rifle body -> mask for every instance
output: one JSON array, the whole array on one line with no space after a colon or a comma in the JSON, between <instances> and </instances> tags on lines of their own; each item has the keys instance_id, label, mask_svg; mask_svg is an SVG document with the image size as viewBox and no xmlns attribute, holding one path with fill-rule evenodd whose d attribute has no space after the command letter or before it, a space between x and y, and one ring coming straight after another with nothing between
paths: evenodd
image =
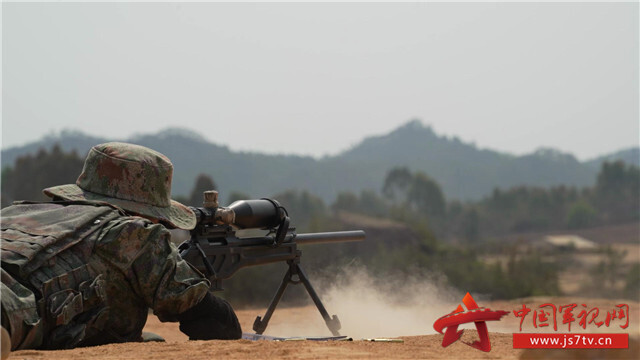
<instances>
[{"instance_id":1,"label":"rifle body","mask_svg":"<svg viewBox=\"0 0 640 360\"><path fill-rule=\"evenodd\" d=\"M278 245L274 243L273 231L263 236L243 237L237 237L237 231L227 225L213 225L215 226L197 228L193 231L191 239L179 246L181 257L187 261L208 277L212 285L210 290L217 291L223 290L222 281L230 278L241 268L299 259L302 254L297 245L338 242L359 241L364 240L365 236L362 230L350 231L297 234L293 228L289 229L283 241Z\"/></svg>"}]
</instances>

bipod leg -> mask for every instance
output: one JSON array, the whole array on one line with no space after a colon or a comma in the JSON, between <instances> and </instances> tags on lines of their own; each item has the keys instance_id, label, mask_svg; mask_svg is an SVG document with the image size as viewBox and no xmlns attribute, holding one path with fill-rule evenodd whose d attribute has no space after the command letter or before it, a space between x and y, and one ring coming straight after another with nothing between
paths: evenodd
<instances>
[{"instance_id":1,"label":"bipod leg","mask_svg":"<svg viewBox=\"0 0 640 360\"><path fill-rule=\"evenodd\" d=\"M275 309L282 297L286 288L289 283L294 282L292 279L292 271L293 263L290 261L288 261L290 266L288 270L285 274L279 287L276 293L272 299L266 312L264 317L257 316L255 320L253 325L253 329L257 334L261 334L265 331Z\"/></svg>"},{"instance_id":2,"label":"bipod leg","mask_svg":"<svg viewBox=\"0 0 640 360\"><path fill-rule=\"evenodd\" d=\"M328 328L334 336L340 336L339 331L341 327L341 323L336 315L330 316L326 310L314 288L312 286L306 275L297 262L293 260L288 260L289 268L285 274L279 287L276 293L272 299L266 312L263 317L258 316L254 322L253 329L257 334L262 334L266 329L271 318L289 283L297 284L302 283L305 287L324 320ZM299 280L293 280L294 275L298 276Z\"/></svg>"},{"instance_id":3,"label":"bipod leg","mask_svg":"<svg viewBox=\"0 0 640 360\"><path fill-rule=\"evenodd\" d=\"M312 286L306 275L302 269L298 264L294 264L296 272L300 280L304 285L306 289L322 316L328 328L334 336L340 336L339 331L341 327L341 323L336 315L330 316L326 310L319 297Z\"/></svg>"}]
</instances>

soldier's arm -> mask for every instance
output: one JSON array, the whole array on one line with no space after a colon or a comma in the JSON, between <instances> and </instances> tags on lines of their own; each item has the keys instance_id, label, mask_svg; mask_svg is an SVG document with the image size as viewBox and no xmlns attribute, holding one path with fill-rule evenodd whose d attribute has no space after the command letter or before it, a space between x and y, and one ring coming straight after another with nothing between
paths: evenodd
<instances>
[{"instance_id":1,"label":"soldier's arm","mask_svg":"<svg viewBox=\"0 0 640 360\"><path fill-rule=\"evenodd\" d=\"M179 256L177 248L171 243L169 231L163 226L138 218L129 222L120 229L118 239L111 245L102 244L103 248L110 247L113 254L119 248L122 256L115 263L126 273L136 294L151 308L161 321L180 321L180 329L192 339L235 339L241 337L241 330L234 312L227 302L214 296L208 291L210 284L204 276Z\"/></svg>"}]
</instances>

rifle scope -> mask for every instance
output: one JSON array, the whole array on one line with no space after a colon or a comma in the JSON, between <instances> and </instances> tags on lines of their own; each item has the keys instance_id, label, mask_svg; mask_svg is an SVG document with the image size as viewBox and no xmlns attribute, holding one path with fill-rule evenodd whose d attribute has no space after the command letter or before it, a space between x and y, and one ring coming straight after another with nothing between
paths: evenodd
<instances>
[{"instance_id":1,"label":"rifle scope","mask_svg":"<svg viewBox=\"0 0 640 360\"><path fill-rule=\"evenodd\" d=\"M288 217L287 211L275 200L263 198L265 199L241 200L237 201L226 207L190 207L196 216L198 225L216 224L219 225L223 224L232 225L241 229L273 229L282 225L284 219Z\"/></svg>"}]
</instances>

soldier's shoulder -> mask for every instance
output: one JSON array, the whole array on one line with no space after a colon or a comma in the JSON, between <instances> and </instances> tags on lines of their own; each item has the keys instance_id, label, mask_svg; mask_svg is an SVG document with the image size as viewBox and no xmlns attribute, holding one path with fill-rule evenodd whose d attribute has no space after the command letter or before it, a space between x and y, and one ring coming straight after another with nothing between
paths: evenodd
<instances>
[{"instance_id":1,"label":"soldier's shoulder","mask_svg":"<svg viewBox=\"0 0 640 360\"><path fill-rule=\"evenodd\" d=\"M15 201L12 205L5 207L0 210L3 216L4 216L16 213L23 213L37 210L41 211L52 210L61 206L51 202L42 202L20 201Z\"/></svg>"},{"instance_id":2,"label":"soldier's shoulder","mask_svg":"<svg viewBox=\"0 0 640 360\"><path fill-rule=\"evenodd\" d=\"M23 201L21 202L16 202L12 205L2 209L0 213L3 219L18 218L61 219L77 217L96 217L103 216L110 212L110 219L125 215L122 211L114 207L109 206L106 204L94 202L39 202Z\"/></svg>"},{"instance_id":3,"label":"soldier's shoulder","mask_svg":"<svg viewBox=\"0 0 640 360\"><path fill-rule=\"evenodd\" d=\"M145 218L137 216L125 215L112 220L110 222L108 227L109 237L115 236L120 237L134 238L145 241L149 238L160 238L166 236L170 236L169 230L161 224L155 224L151 221Z\"/></svg>"},{"instance_id":4,"label":"soldier's shoulder","mask_svg":"<svg viewBox=\"0 0 640 360\"><path fill-rule=\"evenodd\" d=\"M64 204L56 202L21 202L3 209L0 214L2 217L2 229L13 229L37 235L50 235L60 233L64 233L68 234L86 229L100 227L112 220L122 217L122 213L116 209L106 206L102 206L95 204Z\"/></svg>"},{"instance_id":5,"label":"soldier's shoulder","mask_svg":"<svg viewBox=\"0 0 640 360\"><path fill-rule=\"evenodd\" d=\"M1 209L2 213L33 211L40 211L53 210L67 208L71 209L80 207L93 208L110 208L117 211L121 211L116 207L105 202L84 200L80 201L30 201L25 200L21 201L14 201L11 205Z\"/></svg>"}]
</instances>

